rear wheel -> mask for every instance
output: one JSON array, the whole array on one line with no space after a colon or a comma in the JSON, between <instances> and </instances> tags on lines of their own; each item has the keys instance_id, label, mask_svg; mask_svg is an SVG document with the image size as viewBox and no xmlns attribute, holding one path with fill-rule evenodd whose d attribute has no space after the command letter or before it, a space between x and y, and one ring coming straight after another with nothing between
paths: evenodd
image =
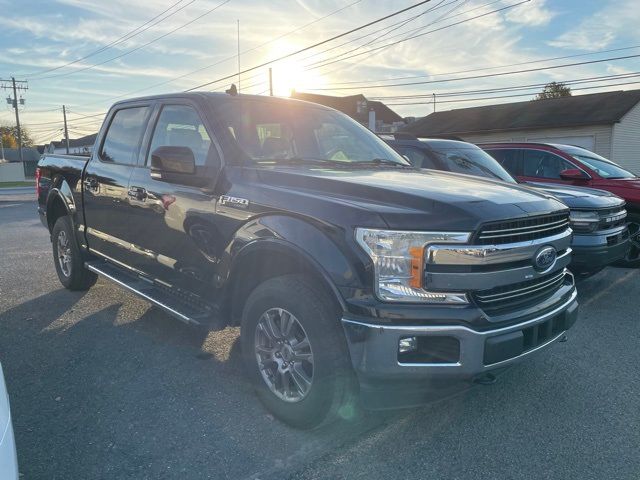
<instances>
[{"instance_id":1,"label":"rear wheel","mask_svg":"<svg viewBox=\"0 0 640 480\"><path fill-rule=\"evenodd\" d=\"M244 362L260 400L273 415L296 428L313 428L342 416L350 416L353 410L353 374L350 364L346 342L330 298L310 285L305 277L300 275L288 275L267 280L256 288L248 298L243 312L241 340Z\"/></svg>"},{"instance_id":2,"label":"rear wheel","mask_svg":"<svg viewBox=\"0 0 640 480\"><path fill-rule=\"evenodd\" d=\"M84 262L82 253L75 238L70 218L67 216L62 216L56 220L52 232L52 242L54 261L55 266L58 277L63 286L70 290L86 290L95 284L97 279L97 275L84 268Z\"/></svg>"}]
</instances>

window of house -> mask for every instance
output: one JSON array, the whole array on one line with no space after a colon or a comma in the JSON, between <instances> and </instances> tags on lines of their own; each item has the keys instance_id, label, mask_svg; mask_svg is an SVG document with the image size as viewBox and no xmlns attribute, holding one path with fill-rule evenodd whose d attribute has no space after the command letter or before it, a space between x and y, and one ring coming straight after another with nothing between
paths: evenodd
<instances>
[{"instance_id":1,"label":"window of house","mask_svg":"<svg viewBox=\"0 0 640 480\"><path fill-rule=\"evenodd\" d=\"M100 153L100 159L105 162L129 165L137 164L137 156L140 143L143 132L146 126L146 120L148 112L148 107L135 107L119 110L115 113L105 137Z\"/></svg>"}]
</instances>

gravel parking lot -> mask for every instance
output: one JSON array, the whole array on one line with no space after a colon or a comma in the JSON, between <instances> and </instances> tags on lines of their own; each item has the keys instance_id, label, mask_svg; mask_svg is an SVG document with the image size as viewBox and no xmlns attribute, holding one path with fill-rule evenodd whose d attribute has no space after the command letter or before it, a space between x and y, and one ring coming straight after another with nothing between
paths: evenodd
<instances>
[{"instance_id":1,"label":"gravel parking lot","mask_svg":"<svg viewBox=\"0 0 640 480\"><path fill-rule=\"evenodd\" d=\"M303 432L290 429L267 415L245 381L240 363L236 328L203 335L103 280L87 293L70 293L61 287L54 272L48 235L37 218L35 203L18 197L0 196L0 355L11 398L20 467L25 479L180 479L363 478L503 479L532 478L640 478L640 374L639 271L610 268L580 285L581 315L567 341L511 370L493 386L476 388L455 399L417 409L359 415L321 431Z\"/></svg>"}]
</instances>

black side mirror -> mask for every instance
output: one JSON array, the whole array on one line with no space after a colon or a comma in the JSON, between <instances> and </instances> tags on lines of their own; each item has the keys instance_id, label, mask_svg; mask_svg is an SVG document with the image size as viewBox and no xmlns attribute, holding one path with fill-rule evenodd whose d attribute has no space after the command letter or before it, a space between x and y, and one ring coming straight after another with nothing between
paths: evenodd
<instances>
[{"instance_id":1,"label":"black side mirror","mask_svg":"<svg viewBox=\"0 0 640 480\"><path fill-rule=\"evenodd\" d=\"M151 171L159 176L163 173L186 174L194 174L196 170L195 165L195 158L191 148L183 146L161 146L154 150L151 155Z\"/></svg>"}]
</instances>

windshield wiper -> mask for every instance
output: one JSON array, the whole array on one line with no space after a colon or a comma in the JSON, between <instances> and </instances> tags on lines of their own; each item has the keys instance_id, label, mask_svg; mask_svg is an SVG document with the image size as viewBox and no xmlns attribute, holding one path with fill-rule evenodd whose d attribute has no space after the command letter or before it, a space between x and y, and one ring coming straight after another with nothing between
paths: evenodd
<instances>
[{"instance_id":1,"label":"windshield wiper","mask_svg":"<svg viewBox=\"0 0 640 480\"><path fill-rule=\"evenodd\" d=\"M364 161L357 161L351 163L360 166L390 166L408 168L414 168L413 165L400 163L389 159L383 158L375 158L370 160Z\"/></svg>"}]
</instances>

